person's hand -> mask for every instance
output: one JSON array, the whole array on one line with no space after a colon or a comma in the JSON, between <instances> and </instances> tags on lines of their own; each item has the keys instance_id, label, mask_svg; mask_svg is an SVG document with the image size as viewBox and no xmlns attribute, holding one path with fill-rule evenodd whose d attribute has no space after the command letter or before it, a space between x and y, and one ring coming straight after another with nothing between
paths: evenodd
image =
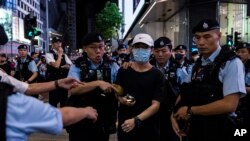
<instances>
[{"instance_id":1,"label":"person's hand","mask_svg":"<svg viewBox=\"0 0 250 141\"><path fill-rule=\"evenodd\" d=\"M60 79L58 80L58 84L60 88L69 89L77 87L80 83L80 82L73 78L63 78L65 79Z\"/></svg>"},{"instance_id":2,"label":"person's hand","mask_svg":"<svg viewBox=\"0 0 250 141\"><path fill-rule=\"evenodd\" d=\"M114 89L115 91L115 89L112 84L109 83L104 81L99 80L98 83L99 88L102 90L103 90L104 93L109 93L113 91Z\"/></svg>"},{"instance_id":3,"label":"person's hand","mask_svg":"<svg viewBox=\"0 0 250 141\"><path fill-rule=\"evenodd\" d=\"M124 62L121 67L125 69L127 69L132 66L133 62L131 61L127 62Z\"/></svg>"},{"instance_id":4,"label":"person's hand","mask_svg":"<svg viewBox=\"0 0 250 141\"><path fill-rule=\"evenodd\" d=\"M85 111L87 120L88 119L90 119L94 122L96 122L98 115L97 110L93 108L88 106L88 107L83 108Z\"/></svg>"},{"instance_id":5,"label":"person's hand","mask_svg":"<svg viewBox=\"0 0 250 141\"><path fill-rule=\"evenodd\" d=\"M132 119L125 120L123 124L121 126L123 131L125 132L129 132L134 129L135 125L135 121L132 117Z\"/></svg>"},{"instance_id":6,"label":"person's hand","mask_svg":"<svg viewBox=\"0 0 250 141\"><path fill-rule=\"evenodd\" d=\"M128 106L132 106L137 102L135 100L133 101L128 100L127 97L128 96L117 96L118 101L122 104Z\"/></svg>"},{"instance_id":7,"label":"person's hand","mask_svg":"<svg viewBox=\"0 0 250 141\"><path fill-rule=\"evenodd\" d=\"M70 65L68 64L64 64L66 65L61 66L61 68L69 69L70 67Z\"/></svg>"},{"instance_id":8,"label":"person's hand","mask_svg":"<svg viewBox=\"0 0 250 141\"><path fill-rule=\"evenodd\" d=\"M63 51L64 52L62 47L60 47L57 52L58 52L58 55L63 55Z\"/></svg>"},{"instance_id":9,"label":"person's hand","mask_svg":"<svg viewBox=\"0 0 250 141\"><path fill-rule=\"evenodd\" d=\"M188 120L188 116L187 111L188 107L186 106L182 106L184 107L180 107L177 112L173 115L177 120Z\"/></svg>"},{"instance_id":10,"label":"person's hand","mask_svg":"<svg viewBox=\"0 0 250 141\"><path fill-rule=\"evenodd\" d=\"M179 126L176 119L173 115L173 113L170 118L171 120L172 127L176 135L179 136L180 139L182 136L186 136L186 134L180 130Z\"/></svg>"}]
</instances>

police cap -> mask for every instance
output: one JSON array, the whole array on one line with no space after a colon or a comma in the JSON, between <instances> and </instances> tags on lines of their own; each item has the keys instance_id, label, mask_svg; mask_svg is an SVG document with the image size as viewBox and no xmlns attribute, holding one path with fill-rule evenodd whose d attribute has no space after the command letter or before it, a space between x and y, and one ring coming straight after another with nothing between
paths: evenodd
<instances>
[{"instance_id":1,"label":"police cap","mask_svg":"<svg viewBox=\"0 0 250 141\"><path fill-rule=\"evenodd\" d=\"M192 32L193 34L197 32L205 32L216 29L219 29L220 27L219 23L217 21L213 19L205 19L201 21L192 29Z\"/></svg>"},{"instance_id":2,"label":"police cap","mask_svg":"<svg viewBox=\"0 0 250 141\"><path fill-rule=\"evenodd\" d=\"M158 48L167 47L171 50L172 49L172 45L171 40L167 37L162 37L158 38L157 40L155 40L154 44L154 48L157 49Z\"/></svg>"},{"instance_id":3,"label":"police cap","mask_svg":"<svg viewBox=\"0 0 250 141\"><path fill-rule=\"evenodd\" d=\"M240 42L236 47L236 51L238 51L240 49L245 48L250 49L250 43L242 42Z\"/></svg>"},{"instance_id":4,"label":"police cap","mask_svg":"<svg viewBox=\"0 0 250 141\"><path fill-rule=\"evenodd\" d=\"M104 37L99 33L94 32L90 33L89 33L83 37L82 41L82 45L85 46L86 46L95 42L99 42L104 41Z\"/></svg>"},{"instance_id":5,"label":"police cap","mask_svg":"<svg viewBox=\"0 0 250 141\"><path fill-rule=\"evenodd\" d=\"M18 49L28 49L28 46L23 44L21 45L20 46L19 44Z\"/></svg>"},{"instance_id":6,"label":"police cap","mask_svg":"<svg viewBox=\"0 0 250 141\"><path fill-rule=\"evenodd\" d=\"M54 43L58 42L62 42L61 38L57 37L53 37L51 42Z\"/></svg>"},{"instance_id":7,"label":"police cap","mask_svg":"<svg viewBox=\"0 0 250 141\"><path fill-rule=\"evenodd\" d=\"M122 49L124 49L122 48L127 49L127 46L123 44L121 44L118 46L118 50Z\"/></svg>"},{"instance_id":8,"label":"police cap","mask_svg":"<svg viewBox=\"0 0 250 141\"><path fill-rule=\"evenodd\" d=\"M174 51L180 50L184 50L187 51L187 47L184 45L178 45L178 46L174 48Z\"/></svg>"}]
</instances>

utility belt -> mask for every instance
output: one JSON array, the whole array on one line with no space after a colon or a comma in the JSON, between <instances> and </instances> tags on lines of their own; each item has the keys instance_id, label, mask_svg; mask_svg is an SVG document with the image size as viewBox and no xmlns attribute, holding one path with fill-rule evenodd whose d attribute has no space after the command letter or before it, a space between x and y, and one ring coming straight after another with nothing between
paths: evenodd
<instances>
[{"instance_id":1,"label":"utility belt","mask_svg":"<svg viewBox=\"0 0 250 141\"><path fill-rule=\"evenodd\" d=\"M68 69L64 69L60 68L61 69L54 69L48 70L46 73L48 74L46 76L48 80L54 80L64 78L66 78L68 74L69 69L68 71Z\"/></svg>"}]
</instances>

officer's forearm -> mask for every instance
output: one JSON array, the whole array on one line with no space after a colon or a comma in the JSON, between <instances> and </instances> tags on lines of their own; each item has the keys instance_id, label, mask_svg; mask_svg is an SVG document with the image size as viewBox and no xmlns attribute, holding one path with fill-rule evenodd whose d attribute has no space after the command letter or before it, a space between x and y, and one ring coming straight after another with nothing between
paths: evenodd
<instances>
[{"instance_id":1,"label":"officer's forearm","mask_svg":"<svg viewBox=\"0 0 250 141\"><path fill-rule=\"evenodd\" d=\"M136 116L140 118L139 119L143 120L142 121L150 117L156 113L159 109L160 105L160 102L153 100L151 106L149 107L141 113L138 115Z\"/></svg>"},{"instance_id":2,"label":"officer's forearm","mask_svg":"<svg viewBox=\"0 0 250 141\"><path fill-rule=\"evenodd\" d=\"M82 119L83 119L87 117L87 113L84 112L83 108L66 107L65 107L61 108L60 109L62 116L63 125L65 126L70 125L79 121Z\"/></svg>"},{"instance_id":3,"label":"officer's forearm","mask_svg":"<svg viewBox=\"0 0 250 141\"><path fill-rule=\"evenodd\" d=\"M51 63L52 66L56 68L59 68L61 63L62 55L58 55L58 57L56 61Z\"/></svg>"},{"instance_id":4,"label":"officer's forearm","mask_svg":"<svg viewBox=\"0 0 250 141\"><path fill-rule=\"evenodd\" d=\"M52 82L37 83L35 83L29 84L28 88L25 93L30 95L34 94L38 94L48 92L52 90L56 89L55 81L50 81Z\"/></svg>"},{"instance_id":5,"label":"officer's forearm","mask_svg":"<svg viewBox=\"0 0 250 141\"><path fill-rule=\"evenodd\" d=\"M95 89L99 86L98 83L99 85L98 81L91 81L93 82L83 83L78 86L78 87L70 89L70 93L73 95L78 95L86 93L91 91Z\"/></svg>"},{"instance_id":6,"label":"officer's forearm","mask_svg":"<svg viewBox=\"0 0 250 141\"><path fill-rule=\"evenodd\" d=\"M235 111L238 105L239 98L240 98L239 94L238 94L234 93L236 94L231 94L226 96L222 99L205 105L199 106L192 106L192 108L191 109L194 115L213 115L224 114L228 113L233 112Z\"/></svg>"}]
</instances>

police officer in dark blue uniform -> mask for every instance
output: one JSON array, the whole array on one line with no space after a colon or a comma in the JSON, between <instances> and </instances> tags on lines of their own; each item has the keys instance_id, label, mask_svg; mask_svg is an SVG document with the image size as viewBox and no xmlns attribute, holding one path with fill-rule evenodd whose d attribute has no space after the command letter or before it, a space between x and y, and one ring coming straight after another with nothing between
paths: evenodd
<instances>
[{"instance_id":1,"label":"police officer in dark blue uniform","mask_svg":"<svg viewBox=\"0 0 250 141\"><path fill-rule=\"evenodd\" d=\"M164 75L166 80L165 83L164 99L162 100L161 105L159 110L160 118L160 140L163 141L176 141L178 138L175 134L172 128L170 120L170 116L177 97L179 93L179 86L180 86L177 82L177 67L179 66L177 62L173 59L172 54L172 44L170 39L166 37L161 37L154 41L153 57L154 56L150 61L150 62L153 66L161 71Z\"/></svg>"},{"instance_id":2,"label":"police officer in dark blue uniform","mask_svg":"<svg viewBox=\"0 0 250 141\"><path fill-rule=\"evenodd\" d=\"M179 137L186 135L189 141L229 141L233 140L235 129L233 123L229 120L228 115L236 110L238 104L239 98L245 95L246 93L244 81L244 74L243 65L240 59L236 57L235 53L228 49L221 48L219 43L221 35L219 23L215 20L211 19L206 19L201 21L194 27L192 31L194 34L196 44L201 56L194 65L192 72L188 77L187 83L183 84L180 95L177 99L177 104L171 117L172 125L175 132Z\"/></svg>"},{"instance_id":3,"label":"police officer in dark blue uniform","mask_svg":"<svg viewBox=\"0 0 250 141\"><path fill-rule=\"evenodd\" d=\"M104 39L102 35L98 33L88 33L83 39L82 43L84 51L83 56L77 59L74 65L72 65L69 72L68 77L72 77L83 82L92 82L93 86L91 91L87 93L84 93L84 88L80 89L78 88L72 89L70 92L75 95L70 96L68 100L68 105L76 107L82 107L91 106L97 109L98 115L98 120L94 123L90 120L83 120L67 128L69 133L69 137L70 141L109 141L110 128L115 124L116 120L117 109L118 103L114 94L109 90L104 92L100 85L98 87L98 83L110 83L114 82L119 66L114 61L109 59L109 57L105 56L105 45ZM109 87L108 84L104 84ZM78 89L78 91L75 90Z\"/></svg>"}]
</instances>

